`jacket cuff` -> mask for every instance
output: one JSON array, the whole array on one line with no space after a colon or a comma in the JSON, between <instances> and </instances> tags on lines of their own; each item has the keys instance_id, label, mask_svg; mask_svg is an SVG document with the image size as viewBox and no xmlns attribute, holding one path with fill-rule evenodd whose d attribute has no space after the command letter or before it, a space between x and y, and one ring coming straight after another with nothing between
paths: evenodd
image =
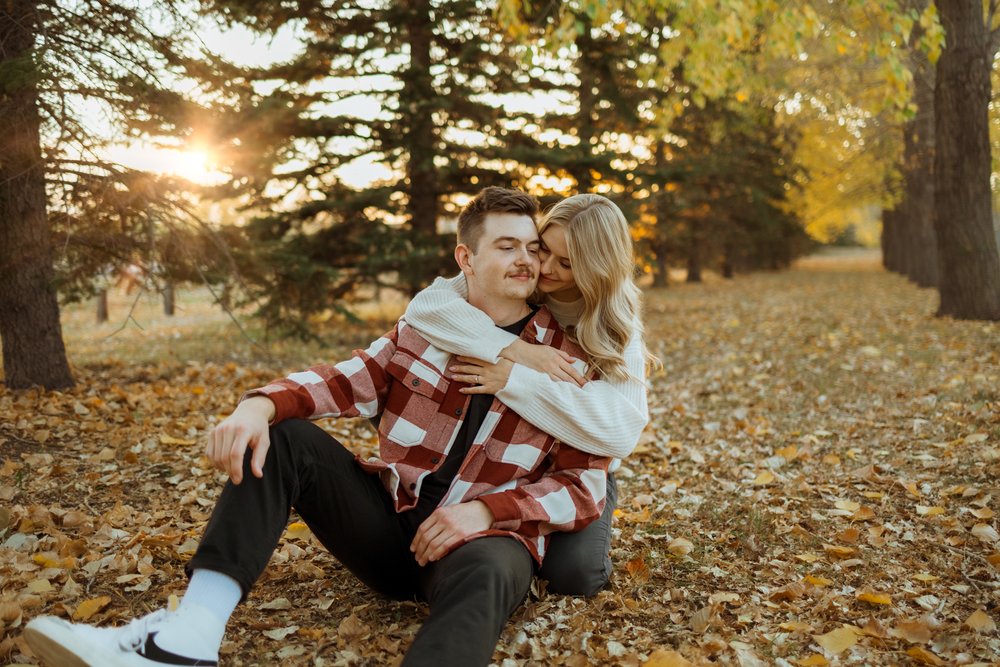
<instances>
[{"instance_id":1,"label":"jacket cuff","mask_svg":"<svg viewBox=\"0 0 1000 667\"><path fill-rule=\"evenodd\" d=\"M507 493L502 492L481 495L475 498L487 505L493 515L494 520L493 527L497 527L499 523L506 523L511 521L520 522L521 513L515 500Z\"/></svg>"}]
</instances>

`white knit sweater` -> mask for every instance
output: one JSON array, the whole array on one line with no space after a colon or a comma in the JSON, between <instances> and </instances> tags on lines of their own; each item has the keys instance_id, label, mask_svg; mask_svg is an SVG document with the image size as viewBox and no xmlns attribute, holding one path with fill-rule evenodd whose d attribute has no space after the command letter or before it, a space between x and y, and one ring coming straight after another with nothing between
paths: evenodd
<instances>
[{"instance_id":1,"label":"white knit sweater","mask_svg":"<svg viewBox=\"0 0 1000 667\"><path fill-rule=\"evenodd\" d=\"M648 419L644 348L640 335L633 335L624 352L625 363L632 378L626 381L593 380L581 388L573 383L553 380L546 374L514 363L507 385L495 395L528 421L560 440L588 453L623 458L632 452ZM403 318L434 345L448 352L496 363L504 349L518 338L497 327L490 317L467 302L468 289L464 274L450 279L440 278L416 295L407 308ZM546 304L562 327L576 325L583 300L569 304L549 300Z\"/></svg>"}]
</instances>

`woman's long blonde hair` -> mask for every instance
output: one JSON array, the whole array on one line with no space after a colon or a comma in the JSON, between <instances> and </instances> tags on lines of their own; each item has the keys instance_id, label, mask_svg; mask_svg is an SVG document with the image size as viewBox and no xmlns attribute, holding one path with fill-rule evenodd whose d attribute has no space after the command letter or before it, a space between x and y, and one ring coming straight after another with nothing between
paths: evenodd
<instances>
[{"instance_id":1,"label":"woman's long blonde hair","mask_svg":"<svg viewBox=\"0 0 1000 667\"><path fill-rule=\"evenodd\" d=\"M588 355L591 366L597 369L603 379L631 380L624 358L624 351L633 335L642 335L640 290L634 282L635 263L633 243L626 218L618 206L605 197L594 194L578 194L560 201L545 214L539 226L540 235L551 225L559 225L565 230L569 257L574 279L582 294L584 306L573 336Z\"/></svg>"}]
</instances>

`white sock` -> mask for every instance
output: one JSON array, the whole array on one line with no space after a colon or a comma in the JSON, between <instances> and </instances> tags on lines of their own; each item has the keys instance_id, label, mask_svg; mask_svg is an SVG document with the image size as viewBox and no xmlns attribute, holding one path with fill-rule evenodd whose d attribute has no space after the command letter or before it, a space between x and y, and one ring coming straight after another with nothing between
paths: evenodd
<instances>
[{"instance_id":1,"label":"white sock","mask_svg":"<svg viewBox=\"0 0 1000 667\"><path fill-rule=\"evenodd\" d=\"M242 590L238 582L227 575L212 570L198 569L193 573L188 586L176 612L169 617L160 628L156 638L157 645L166 650L187 657L216 659L224 636L226 625L242 595Z\"/></svg>"},{"instance_id":2,"label":"white sock","mask_svg":"<svg viewBox=\"0 0 1000 667\"><path fill-rule=\"evenodd\" d=\"M195 569L191 577L187 589L178 607L182 609L188 605L197 605L206 609L218 618L222 626L226 625L242 596L242 590L239 583L234 579L222 573L205 569Z\"/></svg>"}]
</instances>

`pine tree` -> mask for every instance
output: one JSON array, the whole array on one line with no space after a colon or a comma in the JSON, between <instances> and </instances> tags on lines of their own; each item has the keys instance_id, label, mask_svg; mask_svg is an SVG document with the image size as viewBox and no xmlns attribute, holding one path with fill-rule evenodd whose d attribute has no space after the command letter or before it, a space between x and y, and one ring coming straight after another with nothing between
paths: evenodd
<instances>
[{"instance_id":1,"label":"pine tree","mask_svg":"<svg viewBox=\"0 0 1000 667\"><path fill-rule=\"evenodd\" d=\"M163 30L153 29L146 12L122 0L96 0L85 5L65 0L46 2L12 0L0 6L0 155L0 248L0 324L6 385L12 388L30 387L63 388L73 384L62 340L53 263L53 225L61 220L85 224L73 202L81 192L99 182L103 190L127 188L121 178L128 174L96 156L102 140L86 124L83 112L96 104L116 123L116 130L135 136L174 128L186 103L180 94L162 88L160 76L173 68L179 75L184 59L179 56L172 19L178 18L170 1L163 2L157 16ZM85 228L62 228L61 234L86 236Z\"/></svg>"},{"instance_id":2,"label":"pine tree","mask_svg":"<svg viewBox=\"0 0 1000 667\"><path fill-rule=\"evenodd\" d=\"M362 285L393 287L411 294L442 272L453 272L452 236L440 234L442 220L457 215L461 198L488 185L519 185L523 176L513 153L530 140L518 128L518 115L505 112L498 100L505 94L527 91L522 66L488 10L473 0L394 2L336 2L331 7L304 1L273 7L270 3L218 0L207 10L231 23L243 23L266 35L294 21L305 25L303 49L292 60L225 84L239 96L235 115L220 110L218 132L228 142L235 180L224 194L243 194L260 214L249 227L250 254L240 259L244 276L270 322L299 326L303 314L329 308L343 310ZM381 181L359 189L345 182L342 172L362 162L384 166L389 175ZM378 108L374 114L362 115L351 100L374 101Z\"/></svg>"}]
</instances>

